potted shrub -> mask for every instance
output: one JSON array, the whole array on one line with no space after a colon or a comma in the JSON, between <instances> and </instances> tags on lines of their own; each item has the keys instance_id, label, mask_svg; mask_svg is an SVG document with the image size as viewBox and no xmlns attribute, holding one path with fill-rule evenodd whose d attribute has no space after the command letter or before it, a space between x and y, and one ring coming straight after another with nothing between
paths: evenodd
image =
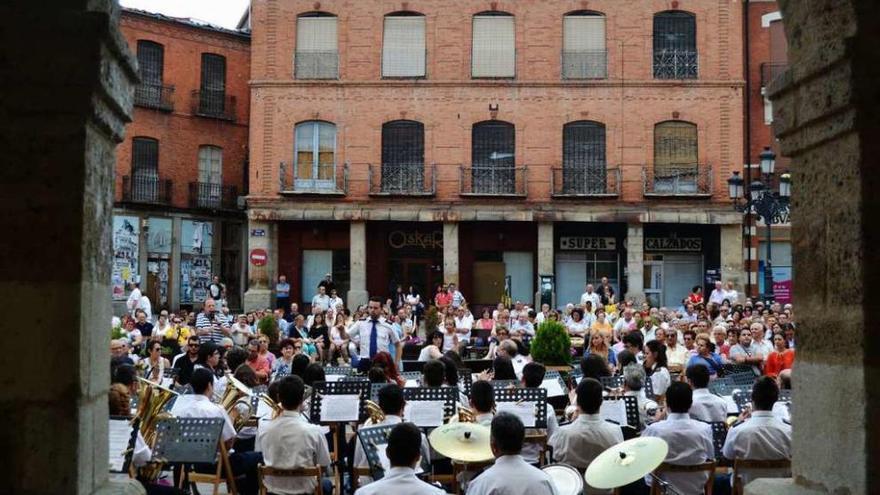
<instances>
[{"instance_id":1,"label":"potted shrub","mask_svg":"<svg viewBox=\"0 0 880 495\"><path fill-rule=\"evenodd\" d=\"M440 316L438 310L435 306L430 306L426 313L424 317L425 331L425 339L427 340L429 335L434 331L437 330L440 323Z\"/></svg>"},{"instance_id":2,"label":"potted shrub","mask_svg":"<svg viewBox=\"0 0 880 495\"><path fill-rule=\"evenodd\" d=\"M531 341L530 353L533 360L544 364L547 369L557 369L568 370L571 359L571 340L566 329L563 324L557 321L545 321L539 325L535 336Z\"/></svg>"},{"instance_id":3,"label":"potted shrub","mask_svg":"<svg viewBox=\"0 0 880 495\"><path fill-rule=\"evenodd\" d=\"M277 322L273 316L265 316L257 322L257 333L259 334L266 335L269 339L269 351L276 355L279 355L277 347L279 339L279 330Z\"/></svg>"}]
</instances>

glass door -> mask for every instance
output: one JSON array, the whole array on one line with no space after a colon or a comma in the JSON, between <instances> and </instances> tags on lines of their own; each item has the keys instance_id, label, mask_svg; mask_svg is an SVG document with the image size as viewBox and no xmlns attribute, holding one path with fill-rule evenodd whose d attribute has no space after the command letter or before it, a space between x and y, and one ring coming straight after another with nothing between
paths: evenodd
<instances>
[{"instance_id":1,"label":"glass door","mask_svg":"<svg viewBox=\"0 0 880 495\"><path fill-rule=\"evenodd\" d=\"M652 307L661 307L663 288L663 264L662 257L657 257L660 259L646 260L644 264L643 279L645 298Z\"/></svg>"}]
</instances>

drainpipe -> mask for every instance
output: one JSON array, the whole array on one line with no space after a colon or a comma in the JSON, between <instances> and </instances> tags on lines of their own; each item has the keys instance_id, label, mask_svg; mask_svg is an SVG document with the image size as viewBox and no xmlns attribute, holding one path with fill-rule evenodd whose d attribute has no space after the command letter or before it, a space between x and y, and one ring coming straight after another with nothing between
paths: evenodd
<instances>
[{"instance_id":1,"label":"drainpipe","mask_svg":"<svg viewBox=\"0 0 880 495\"><path fill-rule=\"evenodd\" d=\"M749 11L750 0L744 0L743 25L743 48L744 54L743 63L745 79L745 131L744 135L745 181L744 194L747 199L749 196L749 186L751 183L750 150L751 142L751 103L750 62ZM747 266L751 267L751 229L745 229L746 258ZM747 297L751 297L752 289L751 276L751 272L747 270L746 289Z\"/></svg>"}]
</instances>

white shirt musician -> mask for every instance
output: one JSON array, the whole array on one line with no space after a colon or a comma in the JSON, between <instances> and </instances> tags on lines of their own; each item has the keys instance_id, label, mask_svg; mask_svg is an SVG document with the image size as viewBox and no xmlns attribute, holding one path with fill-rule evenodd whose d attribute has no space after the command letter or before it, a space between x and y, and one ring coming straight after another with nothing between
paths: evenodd
<instances>
[{"instance_id":1,"label":"white shirt musician","mask_svg":"<svg viewBox=\"0 0 880 495\"><path fill-rule=\"evenodd\" d=\"M385 319L381 318L382 306L381 298L373 297L368 304L369 318L354 323L349 331L350 340L357 345L357 353L360 358L373 358L377 352L389 349L390 344L395 344L397 348L396 354L398 362L402 355L402 343L397 333Z\"/></svg>"},{"instance_id":2,"label":"white shirt musician","mask_svg":"<svg viewBox=\"0 0 880 495\"><path fill-rule=\"evenodd\" d=\"M710 392L707 387L710 380L710 374L707 366L701 365L693 365L687 369L686 374L688 381L693 388L693 403L689 411L691 418L707 422L724 422L727 418L727 404L722 398L715 395Z\"/></svg>"},{"instance_id":3,"label":"white shirt musician","mask_svg":"<svg viewBox=\"0 0 880 495\"><path fill-rule=\"evenodd\" d=\"M445 495L445 491L418 479L415 474L415 467L419 464L423 443L423 436L418 428L410 423L401 423L394 427L389 434L386 455L389 460L390 468L382 479L359 488L354 495Z\"/></svg>"},{"instance_id":4,"label":"white shirt musician","mask_svg":"<svg viewBox=\"0 0 880 495\"><path fill-rule=\"evenodd\" d=\"M221 439L230 445L235 438L236 434L233 424L226 411L220 406L210 401L214 391L213 383L214 375L207 368L201 368L194 371L190 380L190 384L193 388L194 394L192 401L186 408L180 408L176 415L181 418L220 418L224 419L224 425L222 430Z\"/></svg>"}]
</instances>

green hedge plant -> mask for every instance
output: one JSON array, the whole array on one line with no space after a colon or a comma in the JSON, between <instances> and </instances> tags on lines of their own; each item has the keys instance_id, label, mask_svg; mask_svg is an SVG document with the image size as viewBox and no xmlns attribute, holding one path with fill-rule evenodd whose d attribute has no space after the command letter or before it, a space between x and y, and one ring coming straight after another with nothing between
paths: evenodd
<instances>
[{"instance_id":1,"label":"green hedge plant","mask_svg":"<svg viewBox=\"0 0 880 495\"><path fill-rule=\"evenodd\" d=\"M545 321L539 325L535 336L531 341L530 353L533 360L540 362L548 366L562 366L569 365L571 360L571 340L566 329L563 324L557 321Z\"/></svg>"}]
</instances>

